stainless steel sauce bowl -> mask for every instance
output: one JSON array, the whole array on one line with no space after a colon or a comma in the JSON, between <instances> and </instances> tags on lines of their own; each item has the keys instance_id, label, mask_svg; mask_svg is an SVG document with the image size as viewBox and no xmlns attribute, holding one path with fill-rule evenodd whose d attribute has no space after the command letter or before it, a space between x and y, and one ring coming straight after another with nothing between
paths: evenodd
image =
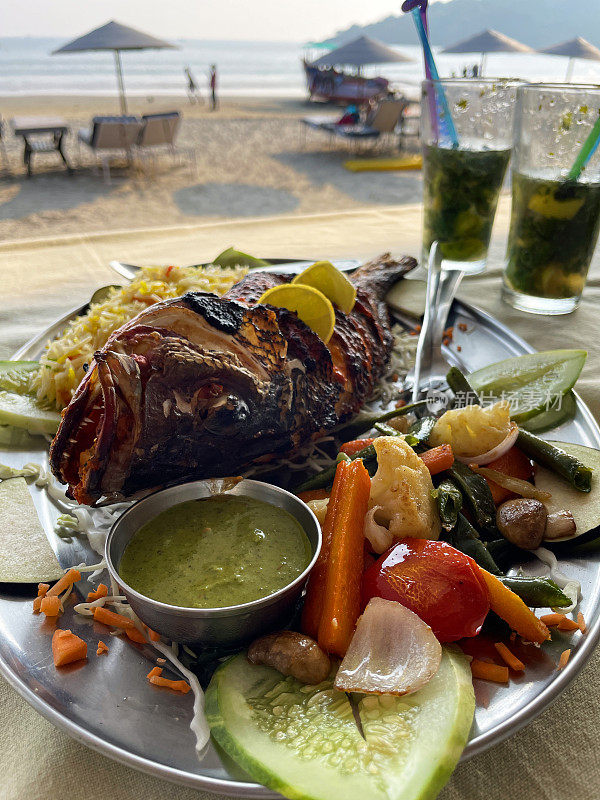
<instances>
[{"instance_id":1,"label":"stainless steel sauce bowl","mask_svg":"<svg viewBox=\"0 0 600 800\"><path fill-rule=\"evenodd\" d=\"M186 644L231 645L244 644L262 633L278 628L289 621L309 573L317 558L321 547L321 531L318 521L307 505L294 495L273 485L257 481L244 479L233 485L225 479L213 479L187 483L155 492L134 504L113 525L106 542L106 560L110 574L117 583L140 619L153 630L172 640ZM248 603L220 608L203 609L175 606L154 600L139 593L125 583L117 571L125 549L133 535L146 523L168 508L190 500L207 498L223 492L237 496L244 496L265 502L283 509L297 519L309 539L312 550L312 557L307 567L294 581L271 595Z\"/></svg>"}]
</instances>

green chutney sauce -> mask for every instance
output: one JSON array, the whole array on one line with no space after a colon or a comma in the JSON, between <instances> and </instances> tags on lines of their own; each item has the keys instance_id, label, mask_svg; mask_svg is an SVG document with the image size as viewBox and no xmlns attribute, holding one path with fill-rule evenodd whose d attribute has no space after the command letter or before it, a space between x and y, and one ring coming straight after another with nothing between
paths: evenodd
<instances>
[{"instance_id":1,"label":"green chutney sauce","mask_svg":"<svg viewBox=\"0 0 600 800\"><path fill-rule=\"evenodd\" d=\"M118 571L126 583L141 594L161 602L182 607L213 608L242 604L267 596L286 586L305 570L311 558L310 543L300 523L291 515L282 509L254 499L225 494L205 499L188 501L165 510L138 530L125 548Z\"/></svg>"}]
</instances>

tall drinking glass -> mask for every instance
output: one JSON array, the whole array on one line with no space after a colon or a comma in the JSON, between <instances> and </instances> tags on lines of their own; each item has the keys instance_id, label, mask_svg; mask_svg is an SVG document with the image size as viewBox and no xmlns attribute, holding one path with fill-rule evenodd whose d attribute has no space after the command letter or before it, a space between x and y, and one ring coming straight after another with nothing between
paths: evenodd
<instances>
[{"instance_id":1,"label":"tall drinking glass","mask_svg":"<svg viewBox=\"0 0 600 800\"><path fill-rule=\"evenodd\" d=\"M422 88L421 130L423 153L424 211L422 264L427 264L432 243L438 241L443 260L442 266L480 272L485 268L492 229L499 195L511 155L513 117L517 82L502 80L453 80L423 81ZM446 97L458 144L452 141L451 131L440 100L442 88Z\"/></svg>"},{"instance_id":2,"label":"tall drinking glass","mask_svg":"<svg viewBox=\"0 0 600 800\"><path fill-rule=\"evenodd\" d=\"M516 308L538 314L564 314L574 310L579 302L598 237L600 218L600 154L594 154L577 180L568 179L569 172L600 113L600 87L568 84L530 84L519 87L517 94L514 153L512 172L512 212L502 295L505 300Z\"/></svg>"}]
</instances>

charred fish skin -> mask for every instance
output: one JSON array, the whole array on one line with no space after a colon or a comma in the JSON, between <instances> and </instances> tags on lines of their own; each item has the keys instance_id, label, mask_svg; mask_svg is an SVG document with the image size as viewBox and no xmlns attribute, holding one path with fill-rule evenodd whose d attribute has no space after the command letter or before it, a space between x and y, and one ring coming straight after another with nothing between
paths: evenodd
<instances>
[{"instance_id":1,"label":"charred fish skin","mask_svg":"<svg viewBox=\"0 0 600 800\"><path fill-rule=\"evenodd\" d=\"M96 357L66 410L49 453L53 475L68 486L68 494L82 503L95 504L101 499L119 499L171 483L197 478L237 474L259 459L288 454L357 411L368 397L388 364L392 340L389 315L383 298L389 287L417 264L413 259L393 260L387 255L360 268L352 278L357 288L357 303L348 316L336 308L336 327L328 346L291 311L256 303L268 287L291 280L289 275L252 272L222 298L199 291L153 305L114 333Z\"/></svg>"}]
</instances>

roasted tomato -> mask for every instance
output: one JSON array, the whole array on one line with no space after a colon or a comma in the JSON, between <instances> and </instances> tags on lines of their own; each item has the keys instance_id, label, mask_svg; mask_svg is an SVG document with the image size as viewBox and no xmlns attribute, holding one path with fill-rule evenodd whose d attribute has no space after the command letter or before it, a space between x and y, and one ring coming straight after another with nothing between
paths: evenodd
<instances>
[{"instance_id":1,"label":"roasted tomato","mask_svg":"<svg viewBox=\"0 0 600 800\"><path fill-rule=\"evenodd\" d=\"M444 542L421 539L407 538L398 542L379 558L363 575L363 599L364 605L374 596L397 601L411 610L427 623L441 642L448 642L477 635L490 608L488 591L477 565L471 558Z\"/></svg>"}]
</instances>

